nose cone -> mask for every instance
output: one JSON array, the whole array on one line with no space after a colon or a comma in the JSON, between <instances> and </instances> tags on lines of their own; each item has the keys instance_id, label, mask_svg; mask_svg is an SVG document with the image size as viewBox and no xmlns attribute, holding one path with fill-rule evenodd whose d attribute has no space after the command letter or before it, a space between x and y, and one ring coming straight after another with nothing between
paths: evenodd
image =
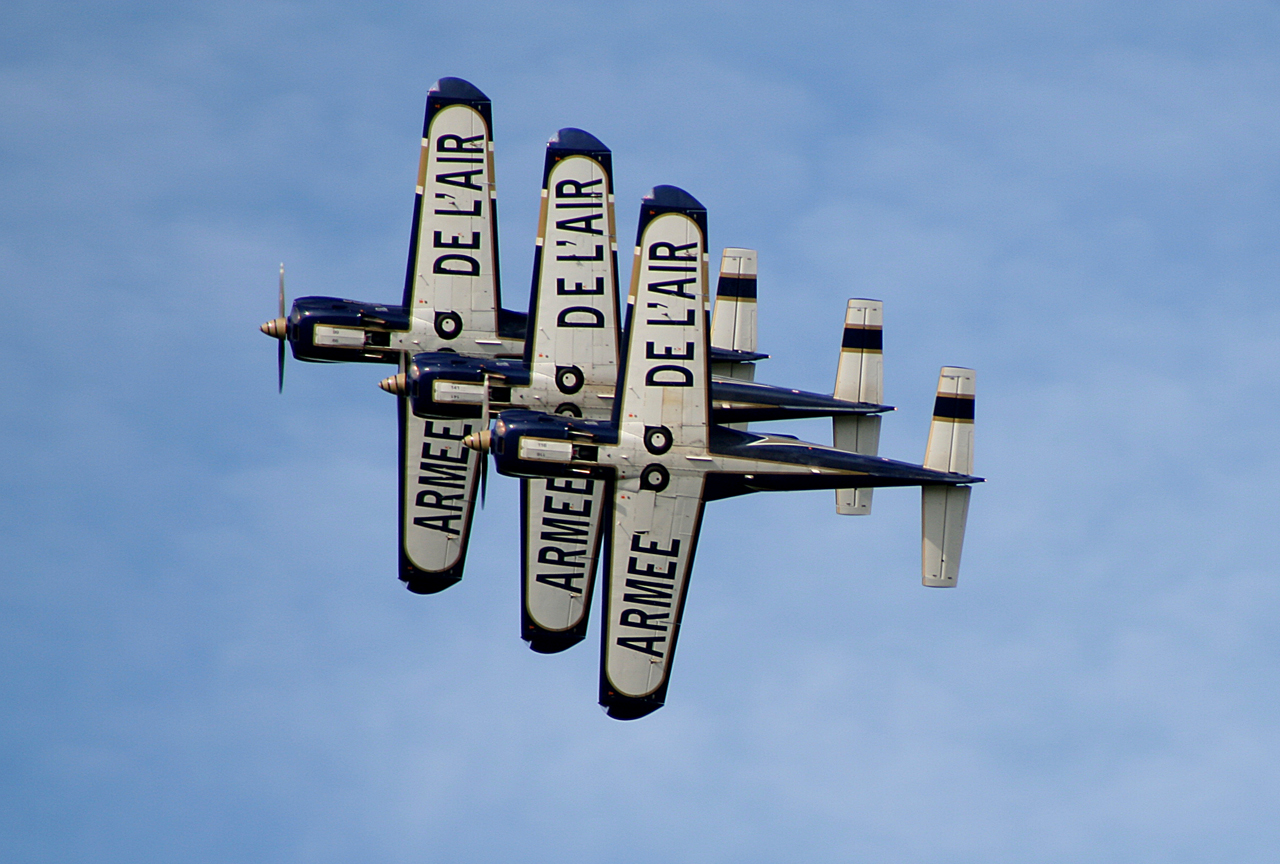
<instances>
[{"instance_id":1,"label":"nose cone","mask_svg":"<svg viewBox=\"0 0 1280 864\"><path fill-rule=\"evenodd\" d=\"M265 334L274 338L282 340L286 338L286 331L287 319L283 317L279 317L266 322L260 325L260 330Z\"/></svg>"},{"instance_id":2,"label":"nose cone","mask_svg":"<svg viewBox=\"0 0 1280 864\"><path fill-rule=\"evenodd\" d=\"M489 451L491 442L491 432L487 429L478 433L472 433L465 436L462 443L467 448L484 453Z\"/></svg>"},{"instance_id":3,"label":"nose cone","mask_svg":"<svg viewBox=\"0 0 1280 864\"><path fill-rule=\"evenodd\" d=\"M401 396L407 392L407 377L406 373L401 373L386 378L379 382L378 386L386 392Z\"/></svg>"}]
</instances>

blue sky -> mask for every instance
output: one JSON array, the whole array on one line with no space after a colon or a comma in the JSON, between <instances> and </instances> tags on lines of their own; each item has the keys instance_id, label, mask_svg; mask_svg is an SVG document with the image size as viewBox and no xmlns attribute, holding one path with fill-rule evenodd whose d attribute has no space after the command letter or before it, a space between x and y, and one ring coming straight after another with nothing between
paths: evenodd
<instances>
[{"instance_id":1,"label":"blue sky","mask_svg":"<svg viewBox=\"0 0 1280 864\"><path fill-rule=\"evenodd\" d=\"M1280 249L1280 10L1267 3L672 3L446 4L15 2L0 36L0 271L5 306L0 615L0 854L7 861L248 862L563 860L1015 862L1272 861L1280 777L1275 499ZM762 495L709 506L667 707L638 723L609 721L595 704L597 641L552 658L531 654L519 639L515 483L498 478L476 525L465 581L434 598L409 595L395 579L394 404L374 386L384 368L290 364L283 397L275 394L274 347L255 327L274 313L276 264L287 262L290 292L394 301L401 294L424 95L441 75L467 77L494 99L505 305L524 308L545 140L561 126L584 127L613 148L623 240L648 187L679 184L708 205L711 242L760 250L762 381L829 389L845 298L884 299L888 456L921 459L938 366L978 369L977 474L961 584L954 592L920 588L917 494L882 490L870 519L837 518L829 494ZM787 430L824 441L820 421Z\"/></svg>"}]
</instances>

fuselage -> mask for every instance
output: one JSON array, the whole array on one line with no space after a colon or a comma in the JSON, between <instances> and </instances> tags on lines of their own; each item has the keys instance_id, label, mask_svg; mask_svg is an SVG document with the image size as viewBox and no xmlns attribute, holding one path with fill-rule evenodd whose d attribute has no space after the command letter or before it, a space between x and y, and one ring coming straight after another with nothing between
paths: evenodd
<instances>
[{"instance_id":1,"label":"fuselage","mask_svg":"<svg viewBox=\"0 0 1280 864\"><path fill-rule=\"evenodd\" d=\"M523 362L502 358L473 358L442 352L413 355L400 385L416 416L481 418L487 385L489 411L496 413L510 409L524 409L595 420L612 418L615 386L583 382L583 376L573 367L560 368L554 376L532 372ZM836 416L877 414L893 410L892 406L841 400L828 395L714 375L711 381L712 423L734 423ZM743 362L740 358L761 356L712 348L711 357L714 363Z\"/></svg>"},{"instance_id":2,"label":"fuselage","mask_svg":"<svg viewBox=\"0 0 1280 864\"><path fill-rule=\"evenodd\" d=\"M586 476L604 479L638 479L642 487L646 484L645 469L652 466L654 455L662 455L666 473L685 470L707 475L706 501L754 492L899 486L962 485L982 481L979 477L932 470L916 464L853 453L783 435L762 435L713 424L706 447L687 447L669 457L659 438L656 446L650 435L640 436L621 432L616 424L516 410L502 413L490 434L489 445L498 472L510 476Z\"/></svg>"},{"instance_id":3,"label":"fuselage","mask_svg":"<svg viewBox=\"0 0 1280 864\"><path fill-rule=\"evenodd\" d=\"M349 362L398 363L402 355L414 355L425 351L449 352L470 356L522 358L527 319L526 313L499 309L497 333L490 338L470 336L450 329L448 319L435 322L410 316L406 306L374 303L324 296L297 298L287 319L285 334L295 359L314 362Z\"/></svg>"}]
</instances>

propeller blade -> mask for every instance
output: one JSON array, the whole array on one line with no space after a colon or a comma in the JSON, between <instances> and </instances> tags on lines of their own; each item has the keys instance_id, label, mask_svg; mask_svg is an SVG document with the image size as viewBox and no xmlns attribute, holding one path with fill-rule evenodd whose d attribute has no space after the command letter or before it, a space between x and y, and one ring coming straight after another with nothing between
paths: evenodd
<instances>
[{"instance_id":1,"label":"propeller blade","mask_svg":"<svg viewBox=\"0 0 1280 864\"><path fill-rule=\"evenodd\" d=\"M488 431L490 418L490 376L486 371L483 382L482 405L482 427ZM481 488L481 506L484 510L487 489L488 457L487 452L481 452L482 461L480 482Z\"/></svg>"},{"instance_id":2,"label":"propeller blade","mask_svg":"<svg viewBox=\"0 0 1280 864\"><path fill-rule=\"evenodd\" d=\"M284 376L284 371L286 355L284 334L282 332L278 347L278 393L282 393ZM281 261L279 275L279 319L285 319L285 302L284 265Z\"/></svg>"}]
</instances>

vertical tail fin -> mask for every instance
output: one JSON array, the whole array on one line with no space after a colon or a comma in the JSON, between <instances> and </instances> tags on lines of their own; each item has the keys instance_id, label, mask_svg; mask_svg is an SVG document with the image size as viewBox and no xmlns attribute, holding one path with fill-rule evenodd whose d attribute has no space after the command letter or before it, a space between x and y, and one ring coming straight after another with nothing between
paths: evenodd
<instances>
[{"instance_id":1,"label":"vertical tail fin","mask_svg":"<svg viewBox=\"0 0 1280 864\"><path fill-rule=\"evenodd\" d=\"M711 331L711 345L718 348L755 352L757 347L757 326L756 311L757 289L757 251L750 249L729 247L723 250Z\"/></svg>"},{"instance_id":2,"label":"vertical tail fin","mask_svg":"<svg viewBox=\"0 0 1280 864\"><path fill-rule=\"evenodd\" d=\"M834 393L835 398L855 402L881 403L883 398L882 301L866 299L850 299L847 305L844 331ZM833 417L833 444L836 448L864 455L877 455L881 423L880 415L856 415ZM869 515L871 507L872 488L836 490L837 513L844 515Z\"/></svg>"},{"instance_id":3,"label":"vertical tail fin","mask_svg":"<svg viewBox=\"0 0 1280 864\"><path fill-rule=\"evenodd\" d=\"M712 348L752 352L757 351L757 251L749 249L728 247L723 250L711 327L710 343ZM713 374L753 382L755 367L753 363L731 362L717 362L713 367Z\"/></svg>"},{"instance_id":4,"label":"vertical tail fin","mask_svg":"<svg viewBox=\"0 0 1280 864\"><path fill-rule=\"evenodd\" d=\"M963 474L973 474L974 370L956 367L942 367L924 465L934 470ZM971 489L967 486L924 486L922 490L922 528L923 584L930 587L954 587L957 581Z\"/></svg>"},{"instance_id":5,"label":"vertical tail fin","mask_svg":"<svg viewBox=\"0 0 1280 864\"><path fill-rule=\"evenodd\" d=\"M924 466L933 470L971 475L973 466L973 435L975 376L974 370L958 367L943 367L940 373L938 388L928 442Z\"/></svg>"}]
</instances>

